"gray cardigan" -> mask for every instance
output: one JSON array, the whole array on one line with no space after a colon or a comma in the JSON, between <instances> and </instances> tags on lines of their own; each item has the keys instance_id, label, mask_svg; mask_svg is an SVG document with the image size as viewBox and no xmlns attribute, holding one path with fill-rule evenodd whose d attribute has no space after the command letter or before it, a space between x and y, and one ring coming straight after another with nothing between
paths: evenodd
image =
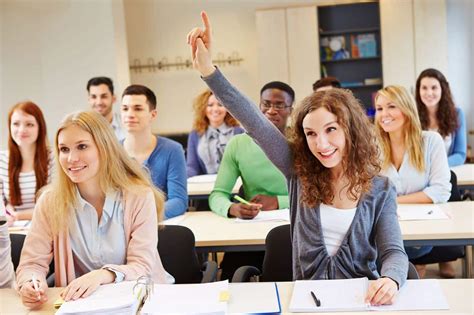
<instances>
[{"instance_id":1,"label":"gray cardigan","mask_svg":"<svg viewBox=\"0 0 474 315\"><path fill-rule=\"evenodd\" d=\"M372 182L371 191L360 198L354 219L338 251L334 256L330 257L327 252L322 234L319 207L311 208L306 207L300 200L300 182L294 172L290 148L286 138L259 110L251 101L228 82L218 69L208 77L203 78L216 97L242 125L248 133L261 147L271 161L286 177L288 185L290 204L293 257L293 280L354 278L359 277L367 277L374 280L381 276L389 277L397 282L401 288L407 278L408 259L404 249L396 212L396 192L393 186L386 177L375 177ZM377 270L376 260L380 260L380 274Z\"/></svg>"}]
</instances>

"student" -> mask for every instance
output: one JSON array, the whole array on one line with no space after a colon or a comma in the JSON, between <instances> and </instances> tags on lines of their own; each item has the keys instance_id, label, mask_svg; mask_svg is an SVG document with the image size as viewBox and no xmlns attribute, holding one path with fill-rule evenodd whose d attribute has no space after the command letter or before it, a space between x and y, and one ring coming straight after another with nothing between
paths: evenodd
<instances>
[{"instance_id":1,"label":"student","mask_svg":"<svg viewBox=\"0 0 474 315\"><path fill-rule=\"evenodd\" d=\"M341 88L341 85L339 81L335 77L329 76L330 77L325 77L318 80L313 84L313 92L323 91L328 90L335 88Z\"/></svg>"},{"instance_id":2,"label":"student","mask_svg":"<svg viewBox=\"0 0 474 315\"><path fill-rule=\"evenodd\" d=\"M195 114L194 117L193 129L188 137L187 150L187 177L205 174L216 174L218 170L226 145L233 136L244 132L237 122L217 100L210 90L207 89L198 95L194 102L193 106Z\"/></svg>"},{"instance_id":3,"label":"student","mask_svg":"<svg viewBox=\"0 0 474 315\"><path fill-rule=\"evenodd\" d=\"M247 133L233 137L226 148L213 190L209 198L210 209L223 217L234 217L250 219L256 216L260 210L271 210L288 208L288 191L284 175L275 167L262 150ZM265 116L283 135L286 131L287 121L291 113L295 94L293 89L288 85L282 82L274 81L264 85L260 92L260 110ZM227 252L221 264L222 272L221 279L230 279L237 268L244 265L251 265L261 269L265 252ZM248 205L243 203L231 201L232 190L239 176L242 177L244 196L248 200L252 203Z\"/></svg>"},{"instance_id":4,"label":"student","mask_svg":"<svg viewBox=\"0 0 474 315\"><path fill-rule=\"evenodd\" d=\"M157 115L156 104L156 95L148 88L141 85L131 85L125 89L122 95L121 115L123 123L127 131L126 137L123 143L124 147L128 154L145 167L150 172L151 178L155 186L164 192L166 196L165 209L165 218L168 219L182 214L186 211L188 202L187 190L186 164L182 146L178 143L172 140L162 137L153 135L152 130L152 123L155 119Z\"/></svg>"},{"instance_id":5,"label":"student","mask_svg":"<svg viewBox=\"0 0 474 315\"><path fill-rule=\"evenodd\" d=\"M61 123L55 138L55 147L58 175L41 195L36 206L32 225L26 238L17 272L17 283L20 295L25 306L35 308L48 300L46 278L50 262L54 257L55 285L65 288L61 295L66 301L88 296L103 284L128 280L134 280L143 275L150 275L155 282L166 282L166 274L157 251L157 223L163 208L164 197L152 184L147 175L135 161L131 160L117 140L106 120L95 112L79 112L68 115ZM36 275L39 290L35 291L31 275Z\"/></svg>"},{"instance_id":6,"label":"student","mask_svg":"<svg viewBox=\"0 0 474 315\"><path fill-rule=\"evenodd\" d=\"M466 120L463 112L461 108L455 107L448 81L442 73L435 69L425 69L419 76L416 83L416 101L421 123L422 130L431 130L440 133L444 141L446 151L448 155L448 162L450 167L461 165L465 163L467 150L467 143Z\"/></svg>"},{"instance_id":7,"label":"student","mask_svg":"<svg viewBox=\"0 0 474 315\"><path fill-rule=\"evenodd\" d=\"M338 89L313 94L303 100L293 113L293 127L290 134L290 143L264 116L251 102L229 83L219 70L213 66L210 52L212 39L210 25L207 15L203 11L202 18L206 29L195 28L188 35L188 43L192 46L193 63L218 99L243 126L252 138L258 143L269 158L285 176L288 181L293 251L293 275L295 280L308 279L325 279L365 277L372 279L365 300L375 305L391 303L407 278L408 262L404 250L396 213L395 189L387 178L377 176L379 169L376 143L369 122L360 105L349 91ZM377 271L376 258L380 259L381 272Z\"/></svg>"},{"instance_id":8,"label":"student","mask_svg":"<svg viewBox=\"0 0 474 315\"><path fill-rule=\"evenodd\" d=\"M29 101L15 104L10 110L8 116L9 133L8 144L8 151L0 151L0 193L3 193L5 204L10 221L19 220L31 220L36 200L36 193L51 180L52 160L52 156L48 146L46 125L42 111L37 105Z\"/></svg>"},{"instance_id":9,"label":"student","mask_svg":"<svg viewBox=\"0 0 474 315\"><path fill-rule=\"evenodd\" d=\"M390 178L396 187L398 203L443 203L449 200L451 187L450 180L450 173L442 139L438 133L430 131L422 131L419 120L416 107L409 94L402 86L388 86L383 89L379 90L375 98L376 113L375 118L375 124L382 155L382 173ZM408 256L412 259L420 257L432 251L432 246L422 246L406 248ZM420 276L424 274L425 266L417 265Z\"/></svg>"},{"instance_id":10,"label":"student","mask_svg":"<svg viewBox=\"0 0 474 315\"><path fill-rule=\"evenodd\" d=\"M3 203L0 203L0 272L0 288L12 288L14 283L14 270L13 265L11 259L11 247L10 240L6 218L6 212ZM0 198L3 197L0 191Z\"/></svg>"},{"instance_id":11,"label":"student","mask_svg":"<svg viewBox=\"0 0 474 315\"><path fill-rule=\"evenodd\" d=\"M114 91L113 81L107 77L94 77L89 80L87 84L88 102L92 109L104 117L110 124L113 129L116 136L119 141L123 141L125 137L125 131L121 124L120 114L113 112L113 105L116 100L116 97Z\"/></svg>"}]
</instances>

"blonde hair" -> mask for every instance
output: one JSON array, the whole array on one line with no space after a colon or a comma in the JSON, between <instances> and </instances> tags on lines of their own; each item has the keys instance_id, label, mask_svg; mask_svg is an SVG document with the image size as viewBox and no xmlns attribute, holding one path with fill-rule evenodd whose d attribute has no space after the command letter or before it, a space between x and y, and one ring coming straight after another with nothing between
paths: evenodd
<instances>
[{"instance_id":1,"label":"blonde hair","mask_svg":"<svg viewBox=\"0 0 474 315\"><path fill-rule=\"evenodd\" d=\"M210 124L206 114L206 109L208 105L208 101L210 97L213 93L208 88L198 95L195 99L193 103L194 116L193 129L196 130L199 135L202 135L207 129ZM225 114L224 121L228 127L233 127L239 126L239 122L227 111L226 116Z\"/></svg>"},{"instance_id":2,"label":"blonde hair","mask_svg":"<svg viewBox=\"0 0 474 315\"><path fill-rule=\"evenodd\" d=\"M379 90L376 95L375 100L381 95L387 98L394 103L401 111L405 117L405 123L403 127L404 137L404 141L409 157L410 162L418 171L423 171L425 167L423 149L423 145L422 130L418 114L417 108L413 99L404 87L400 86L392 85ZM377 136L380 144L383 156L382 167L384 170L392 164L392 152L390 142L389 134L383 130L380 124L376 123L375 126Z\"/></svg>"},{"instance_id":3,"label":"blonde hair","mask_svg":"<svg viewBox=\"0 0 474 315\"><path fill-rule=\"evenodd\" d=\"M111 189L123 191L126 190L141 194L144 187L148 187L152 189L154 195L158 218L161 219L164 207L164 197L163 193L154 187L149 176L136 161L130 158L118 141L109 123L100 115L91 111L84 111L70 114L65 117L61 123L55 135L55 158L57 171L51 184L45 187L45 191L48 195L48 201L50 209L52 230L56 235L63 228L68 226L72 212L73 206L78 204L76 192L76 184L72 182L62 168L59 162L59 154L58 139L60 132L71 126L76 126L87 132L91 135L98 150L99 160L99 172L98 176L100 189L104 194Z\"/></svg>"}]
</instances>

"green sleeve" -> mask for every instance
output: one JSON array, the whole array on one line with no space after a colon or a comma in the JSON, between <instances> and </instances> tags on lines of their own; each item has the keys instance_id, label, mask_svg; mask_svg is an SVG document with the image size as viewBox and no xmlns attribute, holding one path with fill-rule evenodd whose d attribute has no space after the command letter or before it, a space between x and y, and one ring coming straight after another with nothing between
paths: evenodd
<instances>
[{"instance_id":1,"label":"green sleeve","mask_svg":"<svg viewBox=\"0 0 474 315\"><path fill-rule=\"evenodd\" d=\"M226 147L219 169L215 185L212 192L209 197L209 204L212 211L224 217L228 217L228 211L232 203L230 200L232 194L232 190L240 174L237 161L235 159L235 154L238 150L236 141L238 137L235 137L230 140Z\"/></svg>"},{"instance_id":2,"label":"green sleeve","mask_svg":"<svg viewBox=\"0 0 474 315\"><path fill-rule=\"evenodd\" d=\"M277 196L278 202L278 209L284 209L289 208L289 199L288 195L279 195Z\"/></svg>"}]
</instances>

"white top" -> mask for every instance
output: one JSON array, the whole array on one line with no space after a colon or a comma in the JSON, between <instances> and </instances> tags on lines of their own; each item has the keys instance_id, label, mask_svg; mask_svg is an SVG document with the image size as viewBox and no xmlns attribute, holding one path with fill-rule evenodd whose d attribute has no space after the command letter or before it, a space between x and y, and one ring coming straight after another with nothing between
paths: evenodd
<instances>
[{"instance_id":1,"label":"white top","mask_svg":"<svg viewBox=\"0 0 474 315\"><path fill-rule=\"evenodd\" d=\"M36 180L35 171L29 172L21 172L19 175L19 181L20 189L22 200L22 204L14 207L15 211L19 211L26 210L34 208L35 204L36 196ZM0 191L3 195L6 202L5 204L10 204L10 195L9 180L8 171L9 155L8 151L0 151ZM52 151L49 156L48 171L48 176L47 183L50 183L54 157L53 156Z\"/></svg>"},{"instance_id":2,"label":"white top","mask_svg":"<svg viewBox=\"0 0 474 315\"><path fill-rule=\"evenodd\" d=\"M449 134L449 135L443 138L443 140L445 147L446 151L448 154L449 156L449 152L452 144L453 138L451 134ZM439 130L437 129L428 129L431 131L438 132L439 134Z\"/></svg>"},{"instance_id":3,"label":"white top","mask_svg":"<svg viewBox=\"0 0 474 315\"><path fill-rule=\"evenodd\" d=\"M330 206L325 204L320 204L320 216L323 235L326 248L329 256L334 256L337 252L343 241L350 227L356 212L357 208L345 209L341 209Z\"/></svg>"},{"instance_id":4,"label":"white top","mask_svg":"<svg viewBox=\"0 0 474 315\"><path fill-rule=\"evenodd\" d=\"M124 140L126 136L126 132L121 123L121 118L120 114L116 113L113 113L113 117L111 122L111 126L113 129L116 136L119 141L120 142Z\"/></svg>"},{"instance_id":5,"label":"white top","mask_svg":"<svg viewBox=\"0 0 474 315\"><path fill-rule=\"evenodd\" d=\"M0 288L12 288L14 283L14 271L13 266L11 260L11 254L10 241L7 223L0 225L0 284ZM0 202L0 217L6 215L4 207L3 202ZM0 192L0 198L2 198L1 191Z\"/></svg>"},{"instance_id":6,"label":"white top","mask_svg":"<svg viewBox=\"0 0 474 315\"><path fill-rule=\"evenodd\" d=\"M429 131L422 131L423 145L423 151L425 166L425 170L420 172L410 163L408 153L405 152L402 163L398 171L392 164L386 169L382 170L382 175L388 176L395 186L399 196L422 191L435 203L442 203L447 202L451 195L450 172L447 156L441 136L437 132Z\"/></svg>"}]
</instances>

